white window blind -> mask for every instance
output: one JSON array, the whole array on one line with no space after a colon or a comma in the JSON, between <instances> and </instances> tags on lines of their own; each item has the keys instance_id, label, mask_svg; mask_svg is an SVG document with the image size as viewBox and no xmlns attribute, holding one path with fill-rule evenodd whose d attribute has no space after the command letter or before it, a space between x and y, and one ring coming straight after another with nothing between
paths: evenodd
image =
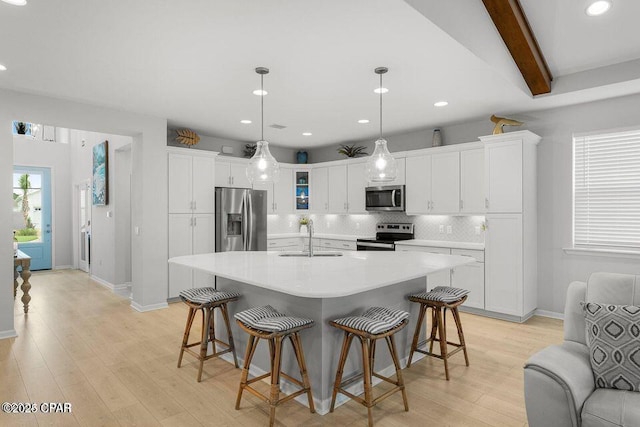
<instances>
[{"instance_id":1,"label":"white window blind","mask_svg":"<svg viewBox=\"0 0 640 427\"><path fill-rule=\"evenodd\" d=\"M574 137L574 246L633 250L640 249L640 130Z\"/></svg>"}]
</instances>

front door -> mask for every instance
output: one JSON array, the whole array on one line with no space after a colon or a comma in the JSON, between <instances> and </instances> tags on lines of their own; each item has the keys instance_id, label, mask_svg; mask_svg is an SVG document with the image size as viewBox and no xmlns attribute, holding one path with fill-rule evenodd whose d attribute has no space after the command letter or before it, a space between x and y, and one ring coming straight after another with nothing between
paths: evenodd
<instances>
[{"instance_id":1,"label":"front door","mask_svg":"<svg viewBox=\"0 0 640 427\"><path fill-rule=\"evenodd\" d=\"M15 238L18 242L19 249L31 257L31 270L46 270L52 268L52 239L51 216L51 172L49 168L14 166L13 177L13 222L15 233Z\"/></svg>"}]
</instances>

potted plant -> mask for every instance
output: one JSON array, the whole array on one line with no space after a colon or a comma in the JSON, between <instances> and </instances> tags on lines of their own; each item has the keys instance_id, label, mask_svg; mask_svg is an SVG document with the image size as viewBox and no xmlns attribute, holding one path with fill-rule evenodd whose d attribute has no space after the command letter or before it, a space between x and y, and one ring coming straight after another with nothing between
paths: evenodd
<instances>
[{"instance_id":1,"label":"potted plant","mask_svg":"<svg viewBox=\"0 0 640 427\"><path fill-rule=\"evenodd\" d=\"M303 216L299 218L300 230L300 234L307 235L308 233L308 228L309 218L304 216Z\"/></svg>"},{"instance_id":2,"label":"potted plant","mask_svg":"<svg viewBox=\"0 0 640 427\"><path fill-rule=\"evenodd\" d=\"M351 158L355 157L368 155L369 154L365 151L367 147L363 146L356 146L355 144L349 145L343 144L339 146L337 151L341 154Z\"/></svg>"}]
</instances>

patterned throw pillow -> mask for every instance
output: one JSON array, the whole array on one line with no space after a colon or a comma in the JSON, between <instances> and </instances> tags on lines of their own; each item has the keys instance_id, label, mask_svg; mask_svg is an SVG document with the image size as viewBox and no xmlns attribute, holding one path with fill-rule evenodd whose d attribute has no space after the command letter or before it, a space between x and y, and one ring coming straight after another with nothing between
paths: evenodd
<instances>
[{"instance_id":1,"label":"patterned throw pillow","mask_svg":"<svg viewBox=\"0 0 640 427\"><path fill-rule=\"evenodd\" d=\"M586 303L583 306L586 322L587 343L590 351L590 360L597 388L608 388L640 392L640 307L635 306Z\"/></svg>"}]
</instances>

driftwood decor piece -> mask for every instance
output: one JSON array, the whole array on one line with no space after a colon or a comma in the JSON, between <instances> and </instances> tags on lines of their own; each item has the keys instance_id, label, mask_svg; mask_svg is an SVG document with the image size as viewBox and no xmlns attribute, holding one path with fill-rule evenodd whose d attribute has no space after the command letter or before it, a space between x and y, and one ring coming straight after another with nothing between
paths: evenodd
<instances>
[{"instance_id":1,"label":"driftwood decor piece","mask_svg":"<svg viewBox=\"0 0 640 427\"><path fill-rule=\"evenodd\" d=\"M176 130L177 134L176 140L181 143L188 146L192 146L197 144L200 140L199 135L193 131L189 129L183 129L179 130Z\"/></svg>"},{"instance_id":2,"label":"driftwood decor piece","mask_svg":"<svg viewBox=\"0 0 640 427\"><path fill-rule=\"evenodd\" d=\"M493 135L504 133L503 128L505 126L520 126L524 123L513 119L503 118L492 115L490 119L492 122L496 124L493 130Z\"/></svg>"}]
</instances>

